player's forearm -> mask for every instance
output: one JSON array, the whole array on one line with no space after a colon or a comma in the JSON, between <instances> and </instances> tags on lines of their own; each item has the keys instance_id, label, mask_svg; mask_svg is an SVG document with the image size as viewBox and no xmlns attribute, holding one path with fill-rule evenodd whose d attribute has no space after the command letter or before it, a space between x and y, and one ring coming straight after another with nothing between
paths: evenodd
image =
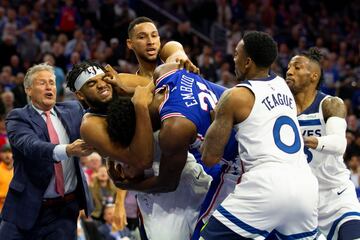
<instances>
[{"instance_id":1,"label":"player's forearm","mask_svg":"<svg viewBox=\"0 0 360 240\"><path fill-rule=\"evenodd\" d=\"M133 74L121 73L117 75L120 77L121 81L122 84L128 86L126 87L131 87L135 89L138 86L144 86L148 85L151 80L147 78L137 75Z\"/></svg>"},{"instance_id":2,"label":"player's forearm","mask_svg":"<svg viewBox=\"0 0 360 240\"><path fill-rule=\"evenodd\" d=\"M217 131L217 126L215 125L211 125L206 135L202 148L202 160L205 164L205 165L210 167L218 163L223 155L224 149L229 137L223 136L222 137L221 132Z\"/></svg>"},{"instance_id":3,"label":"player's forearm","mask_svg":"<svg viewBox=\"0 0 360 240\"><path fill-rule=\"evenodd\" d=\"M135 105L136 119L136 127L134 136L129 148L131 154L135 155L137 160L135 164L137 168L145 169L151 167L153 159L153 134L151 122L148 107L138 104Z\"/></svg>"},{"instance_id":4,"label":"player's forearm","mask_svg":"<svg viewBox=\"0 0 360 240\"><path fill-rule=\"evenodd\" d=\"M117 188L116 195L115 205L118 207L124 208L126 194L128 190L118 189Z\"/></svg>"},{"instance_id":5,"label":"player's forearm","mask_svg":"<svg viewBox=\"0 0 360 240\"><path fill-rule=\"evenodd\" d=\"M346 139L345 137L340 137L339 135L333 134L329 135L320 137L316 137L318 142L318 143L315 149L317 151L328 154L343 155L345 152L347 144Z\"/></svg>"},{"instance_id":6,"label":"player's forearm","mask_svg":"<svg viewBox=\"0 0 360 240\"><path fill-rule=\"evenodd\" d=\"M344 118L336 117L330 117L326 123L326 135L319 137L312 137L316 139L315 144L309 145L307 142L313 138L311 137L305 138L305 145L316 150L317 151L329 154L343 155L345 152L347 144L345 132L347 127L346 122Z\"/></svg>"}]
</instances>

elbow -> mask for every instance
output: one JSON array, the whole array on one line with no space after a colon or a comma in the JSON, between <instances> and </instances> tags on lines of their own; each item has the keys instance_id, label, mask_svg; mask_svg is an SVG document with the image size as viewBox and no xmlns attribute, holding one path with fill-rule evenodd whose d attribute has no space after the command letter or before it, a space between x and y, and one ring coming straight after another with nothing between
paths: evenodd
<instances>
[{"instance_id":1,"label":"elbow","mask_svg":"<svg viewBox=\"0 0 360 240\"><path fill-rule=\"evenodd\" d=\"M344 155L347 147L347 141L345 137L341 142L340 140L338 152L340 155Z\"/></svg>"},{"instance_id":2,"label":"elbow","mask_svg":"<svg viewBox=\"0 0 360 240\"><path fill-rule=\"evenodd\" d=\"M219 158L215 156L211 156L208 154L204 153L202 156L202 160L204 164L208 167L211 167L218 163L220 158Z\"/></svg>"},{"instance_id":3,"label":"elbow","mask_svg":"<svg viewBox=\"0 0 360 240\"><path fill-rule=\"evenodd\" d=\"M138 164L137 168L143 169L143 170L151 168L152 166L153 161L152 160L152 156L151 158L143 160L144 161L139 161Z\"/></svg>"}]
</instances>

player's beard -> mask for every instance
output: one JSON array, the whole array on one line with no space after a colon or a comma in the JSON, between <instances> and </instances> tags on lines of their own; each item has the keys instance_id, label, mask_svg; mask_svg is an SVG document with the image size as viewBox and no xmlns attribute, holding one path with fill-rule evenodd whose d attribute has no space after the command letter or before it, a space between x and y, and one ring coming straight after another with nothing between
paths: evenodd
<instances>
[{"instance_id":1,"label":"player's beard","mask_svg":"<svg viewBox=\"0 0 360 240\"><path fill-rule=\"evenodd\" d=\"M235 68L236 81L240 83L244 81L245 81L245 79L244 74L242 74L237 70Z\"/></svg>"},{"instance_id":2,"label":"player's beard","mask_svg":"<svg viewBox=\"0 0 360 240\"><path fill-rule=\"evenodd\" d=\"M87 99L88 104L89 104L94 111L95 112L105 114L107 113L107 109L109 105L112 101L118 97L118 95L116 91L113 91L112 96L112 98L105 102L98 101L98 100L91 99Z\"/></svg>"}]
</instances>

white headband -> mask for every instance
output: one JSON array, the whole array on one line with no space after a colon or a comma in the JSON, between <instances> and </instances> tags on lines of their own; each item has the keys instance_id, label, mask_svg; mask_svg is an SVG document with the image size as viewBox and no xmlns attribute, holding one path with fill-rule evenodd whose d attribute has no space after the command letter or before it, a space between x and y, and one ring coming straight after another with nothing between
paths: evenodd
<instances>
[{"instance_id":1,"label":"white headband","mask_svg":"<svg viewBox=\"0 0 360 240\"><path fill-rule=\"evenodd\" d=\"M101 68L94 66L90 66L82 72L81 73L77 78L75 81L74 86L77 91L80 90L83 85L90 79L101 74L104 74L104 72Z\"/></svg>"}]
</instances>

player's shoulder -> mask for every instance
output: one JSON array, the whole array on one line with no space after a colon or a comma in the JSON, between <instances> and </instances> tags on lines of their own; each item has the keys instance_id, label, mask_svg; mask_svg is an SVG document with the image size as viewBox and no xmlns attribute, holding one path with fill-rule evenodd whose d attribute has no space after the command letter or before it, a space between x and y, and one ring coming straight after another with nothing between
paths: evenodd
<instances>
[{"instance_id":1,"label":"player's shoulder","mask_svg":"<svg viewBox=\"0 0 360 240\"><path fill-rule=\"evenodd\" d=\"M101 124L105 122L106 120L105 116L95 114L91 113L88 113L84 114L81 125L82 125L82 127L95 127L98 125L96 124Z\"/></svg>"},{"instance_id":2,"label":"player's shoulder","mask_svg":"<svg viewBox=\"0 0 360 240\"><path fill-rule=\"evenodd\" d=\"M325 98L323 102L324 103L322 104L335 106L340 105L345 105L343 100L340 98L336 96L329 96Z\"/></svg>"},{"instance_id":3,"label":"player's shoulder","mask_svg":"<svg viewBox=\"0 0 360 240\"><path fill-rule=\"evenodd\" d=\"M328 96L330 97L325 98L322 103L322 108L323 114L325 119L328 119L330 117L335 116L343 118L345 118L347 110L346 111L346 106L341 98L333 96Z\"/></svg>"}]
</instances>

